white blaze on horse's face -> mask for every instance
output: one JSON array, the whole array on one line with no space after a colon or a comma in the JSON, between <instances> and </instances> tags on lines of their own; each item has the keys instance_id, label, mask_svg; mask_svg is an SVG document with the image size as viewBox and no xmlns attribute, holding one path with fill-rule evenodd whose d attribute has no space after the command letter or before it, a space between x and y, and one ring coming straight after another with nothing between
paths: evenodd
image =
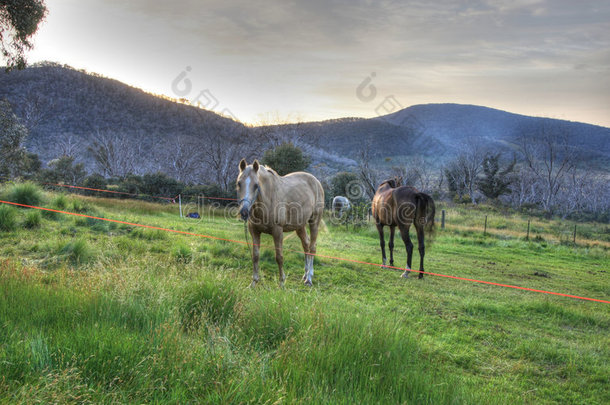
<instances>
[{"instance_id":1,"label":"white blaze on horse's face","mask_svg":"<svg viewBox=\"0 0 610 405\"><path fill-rule=\"evenodd\" d=\"M237 192L240 209L239 210L242 220L247 221L250 215L252 207L258 196L259 190L258 173L259 165L257 160L250 166L247 165L245 160L243 158L239 165L240 173L237 180Z\"/></svg>"}]
</instances>

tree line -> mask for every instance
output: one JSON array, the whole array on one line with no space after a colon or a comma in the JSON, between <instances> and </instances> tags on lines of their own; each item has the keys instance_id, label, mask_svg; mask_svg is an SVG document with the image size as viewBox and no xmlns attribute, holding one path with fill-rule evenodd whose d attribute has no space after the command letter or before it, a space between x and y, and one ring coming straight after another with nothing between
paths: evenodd
<instances>
[{"instance_id":1,"label":"tree line","mask_svg":"<svg viewBox=\"0 0 610 405\"><path fill-rule=\"evenodd\" d=\"M0 101L0 176L13 178L18 177L51 183L63 183L94 188L113 186L116 190L129 193L168 196L186 192L193 195L200 193L210 196L228 197L234 195L233 182L237 175L237 161L243 157L250 160L262 155L262 162L273 168L281 175L300 170L313 169L304 132L292 125L285 131L276 126L249 128L239 125L231 125L231 121L202 121L202 125L212 126L199 135L160 139L154 156L140 148L149 138L97 131L87 146L83 146L82 140L72 136L64 136L56 146L58 157L48 162L45 168L37 155L26 150L24 144L28 131L12 111L8 101ZM606 175L587 172L581 164L584 158L568 143L567 136L549 125L524 128L511 156L491 150L479 138L470 138L460 146L454 157L438 171L422 157L411 157L408 164L382 169L370 155L369 148L362 148L356 159L359 165L346 172L318 174L325 186L328 204L334 195L345 195L356 204L370 201L378 184L386 178L397 176L403 178L403 183L432 194L435 198L473 204L485 201L521 209L532 209L548 215L579 216L605 221L610 220L610 192ZM78 158L87 153L94 162L93 170L88 170Z\"/></svg>"}]
</instances>

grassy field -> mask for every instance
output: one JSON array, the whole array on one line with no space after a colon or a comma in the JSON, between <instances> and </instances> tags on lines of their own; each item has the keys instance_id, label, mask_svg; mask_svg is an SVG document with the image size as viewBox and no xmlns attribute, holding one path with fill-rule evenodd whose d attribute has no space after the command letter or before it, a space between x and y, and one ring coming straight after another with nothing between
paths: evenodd
<instances>
[{"instance_id":1,"label":"grassy field","mask_svg":"<svg viewBox=\"0 0 610 405\"><path fill-rule=\"evenodd\" d=\"M250 290L251 268L248 246L73 216L0 205L0 400L5 403L193 402L208 403L536 403L610 404L610 305L431 276L401 280L399 271L317 257L313 288L302 287L303 257L297 236L285 234L286 289L279 290L273 250L263 247L261 256L262 284ZM610 299L608 225L583 223L576 246L561 236L567 226L556 220L534 220L530 241L523 240L527 218L489 208L447 208L448 224L427 248L427 271L607 300ZM244 241L243 224L219 211L204 212L202 220L180 220L175 206L124 200L94 198L39 192L34 186L5 186L0 192L3 199L103 217ZM376 230L371 225L349 230L326 221L319 238L318 253L377 263L381 260ZM407 258L402 243L397 243L396 262L403 266ZM489 235L483 236L481 219L487 214ZM261 243L269 247L273 240L265 234Z\"/></svg>"}]
</instances>

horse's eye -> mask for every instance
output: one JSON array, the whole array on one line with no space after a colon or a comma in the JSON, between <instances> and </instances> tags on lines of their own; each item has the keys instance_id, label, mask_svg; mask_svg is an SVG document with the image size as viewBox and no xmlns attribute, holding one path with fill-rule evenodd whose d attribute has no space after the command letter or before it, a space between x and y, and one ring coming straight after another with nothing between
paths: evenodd
<instances>
[{"instance_id":1,"label":"horse's eye","mask_svg":"<svg viewBox=\"0 0 610 405\"><path fill-rule=\"evenodd\" d=\"M259 185L257 184L255 184L253 188L254 188L254 190L258 189Z\"/></svg>"},{"instance_id":2,"label":"horse's eye","mask_svg":"<svg viewBox=\"0 0 610 405\"><path fill-rule=\"evenodd\" d=\"M241 188L241 184L239 183L237 183L237 189L240 189Z\"/></svg>"}]
</instances>

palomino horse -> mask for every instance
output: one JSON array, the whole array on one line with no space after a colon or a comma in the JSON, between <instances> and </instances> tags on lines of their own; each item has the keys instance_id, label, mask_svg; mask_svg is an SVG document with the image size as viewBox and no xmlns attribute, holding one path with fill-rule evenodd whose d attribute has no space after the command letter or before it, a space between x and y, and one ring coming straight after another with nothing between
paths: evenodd
<instances>
[{"instance_id":1,"label":"palomino horse","mask_svg":"<svg viewBox=\"0 0 610 405\"><path fill-rule=\"evenodd\" d=\"M261 233L271 234L274 240L276 261L279 268L280 287L284 285L285 277L283 266L283 256L282 249L284 232L295 231L301 240L305 256L305 273L302 279L306 285L312 285L314 255L316 251L316 243L320 221L323 215L324 205L324 192L320 183L313 175L303 172L296 172L281 177L273 170L262 165L256 160L249 166L243 158L239 164L240 172L237 179L237 192L240 205L240 214L242 219L247 222L248 228L252 237L253 247L252 255L253 263L253 273L252 288L259 280L259 253ZM306 229L309 224L309 237Z\"/></svg>"},{"instance_id":2,"label":"palomino horse","mask_svg":"<svg viewBox=\"0 0 610 405\"><path fill-rule=\"evenodd\" d=\"M372 211L380 237L383 265L386 266L386 258L383 228L385 224L390 227L389 247L390 251L390 266L393 266L393 254L395 227L398 227L407 252L407 265L402 277L408 277L412 262L413 246L409 234L411 224L415 225L418 241L418 248L420 256L419 278L423 278L425 249L424 238L424 227L429 232L434 231L435 204L429 195L419 192L414 187L400 186L398 178L382 182L377 190L372 203Z\"/></svg>"}]
</instances>

